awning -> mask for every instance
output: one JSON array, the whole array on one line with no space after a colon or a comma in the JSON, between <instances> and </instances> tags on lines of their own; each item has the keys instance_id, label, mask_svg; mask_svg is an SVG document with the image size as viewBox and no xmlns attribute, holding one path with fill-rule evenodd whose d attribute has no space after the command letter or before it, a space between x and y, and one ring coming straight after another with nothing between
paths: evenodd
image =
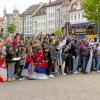
<instances>
[{"instance_id":1,"label":"awning","mask_svg":"<svg viewBox=\"0 0 100 100\"><path fill-rule=\"evenodd\" d=\"M76 28L79 27L85 28L90 25L94 23L88 22L84 23L80 23L76 24L71 24L71 26Z\"/></svg>"}]
</instances>

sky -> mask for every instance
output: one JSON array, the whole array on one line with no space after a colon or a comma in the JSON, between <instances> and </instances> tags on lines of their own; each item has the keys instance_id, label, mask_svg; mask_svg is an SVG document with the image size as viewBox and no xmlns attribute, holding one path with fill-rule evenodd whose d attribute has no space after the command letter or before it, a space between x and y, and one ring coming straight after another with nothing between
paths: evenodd
<instances>
[{"instance_id":1,"label":"sky","mask_svg":"<svg viewBox=\"0 0 100 100\"><path fill-rule=\"evenodd\" d=\"M49 0L0 0L0 17L4 16L3 15L3 11L4 7L6 7L7 13L12 13L14 8L17 7L17 8L20 12L21 13L24 11L30 6L34 4L36 4L40 2L49 2Z\"/></svg>"}]
</instances>

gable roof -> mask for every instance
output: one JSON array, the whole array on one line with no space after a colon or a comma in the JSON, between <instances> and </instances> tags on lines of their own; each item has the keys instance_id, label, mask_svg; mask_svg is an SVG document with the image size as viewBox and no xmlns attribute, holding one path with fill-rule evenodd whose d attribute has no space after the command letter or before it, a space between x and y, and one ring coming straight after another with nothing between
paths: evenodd
<instances>
[{"instance_id":1,"label":"gable roof","mask_svg":"<svg viewBox=\"0 0 100 100\"><path fill-rule=\"evenodd\" d=\"M36 15L37 13L44 5L45 4L41 3L40 4L36 10L36 11L33 12L32 16Z\"/></svg>"},{"instance_id":2,"label":"gable roof","mask_svg":"<svg viewBox=\"0 0 100 100\"><path fill-rule=\"evenodd\" d=\"M36 4L38 5L33 5L26 9L22 14L23 15L31 15L35 12L33 11L36 11L37 7L38 8L40 4Z\"/></svg>"},{"instance_id":3,"label":"gable roof","mask_svg":"<svg viewBox=\"0 0 100 100\"><path fill-rule=\"evenodd\" d=\"M35 16L42 15L46 14L46 4L41 4L39 8L38 8L36 12L34 12L32 16Z\"/></svg>"}]
</instances>

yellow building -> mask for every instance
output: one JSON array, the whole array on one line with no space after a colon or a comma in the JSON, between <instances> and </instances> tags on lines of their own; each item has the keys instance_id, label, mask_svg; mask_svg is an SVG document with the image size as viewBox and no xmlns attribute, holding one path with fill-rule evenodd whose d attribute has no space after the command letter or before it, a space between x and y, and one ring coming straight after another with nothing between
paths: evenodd
<instances>
[{"instance_id":1,"label":"yellow building","mask_svg":"<svg viewBox=\"0 0 100 100\"><path fill-rule=\"evenodd\" d=\"M19 15L19 11L15 8L13 11L13 22L16 27L16 33L19 33L20 31L20 20Z\"/></svg>"}]
</instances>

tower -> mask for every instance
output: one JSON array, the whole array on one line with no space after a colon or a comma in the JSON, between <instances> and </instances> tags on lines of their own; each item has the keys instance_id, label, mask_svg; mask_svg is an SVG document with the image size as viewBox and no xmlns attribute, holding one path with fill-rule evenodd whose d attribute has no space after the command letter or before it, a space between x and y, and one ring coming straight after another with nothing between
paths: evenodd
<instances>
[{"instance_id":1,"label":"tower","mask_svg":"<svg viewBox=\"0 0 100 100\"><path fill-rule=\"evenodd\" d=\"M51 4L51 0L49 0L49 4Z\"/></svg>"},{"instance_id":2,"label":"tower","mask_svg":"<svg viewBox=\"0 0 100 100\"><path fill-rule=\"evenodd\" d=\"M19 15L19 12L16 6L13 10L13 14L14 16Z\"/></svg>"},{"instance_id":3,"label":"tower","mask_svg":"<svg viewBox=\"0 0 100 100\"><path fill-rule=\"evenodd\" d=\"M7 7L4 7L3 14L4 18L5 17L7 13L6 8Z\"/></svg>"}]
</instances>

